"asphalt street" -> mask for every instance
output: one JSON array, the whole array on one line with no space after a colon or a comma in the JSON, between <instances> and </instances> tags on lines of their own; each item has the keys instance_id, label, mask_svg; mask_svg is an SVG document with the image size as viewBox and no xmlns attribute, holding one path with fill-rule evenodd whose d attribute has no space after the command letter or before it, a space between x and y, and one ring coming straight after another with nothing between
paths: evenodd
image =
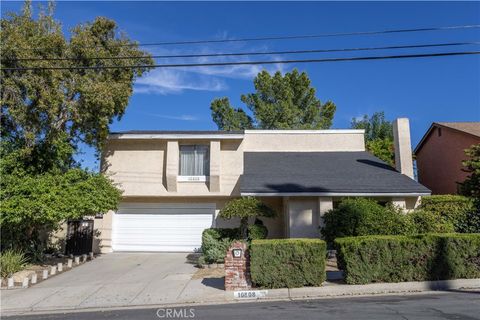
<instances>
[{"instance_id":1,"label":"asphalt street","mask_svg":"<svg viewBox=\"0 0 480 320\"><path fill-rule=\"evenodd\" d=\"M125 310L65 313L40 315L1 317L5 319L34 319L45 320L70 319L75 320L104 319L200 319L270 319L274 320L287 319L354 319L358 320L367 319L449 319L480 319L480 292L475 290L470 292L452 292L421 294L397 295L311 300L271 302L251 302L220 305L181 307L170 309L164 308L134 309Z\"/></svg>"}]
</instances>

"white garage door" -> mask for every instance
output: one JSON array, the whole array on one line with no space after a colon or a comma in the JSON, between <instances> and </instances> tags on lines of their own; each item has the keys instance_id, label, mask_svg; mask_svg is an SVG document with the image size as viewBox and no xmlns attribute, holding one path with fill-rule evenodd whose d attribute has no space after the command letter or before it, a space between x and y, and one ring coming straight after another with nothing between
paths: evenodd
<instances>
[{"instance_id":1,"label":"white garage door","mask_svg":"<svg viewBox=\"0 0 480 320\"><path fill-rule=\"evenodd\" d=\"M201 236L204 229L211 227L214 218L215 204L211 203L190 203L186 204L178 203L165 204L139 203L123 203L113 217L113 224L112 245L114 251L160 251L187 252L199 249L201 245Z\"/></svg>"}]
</instances>

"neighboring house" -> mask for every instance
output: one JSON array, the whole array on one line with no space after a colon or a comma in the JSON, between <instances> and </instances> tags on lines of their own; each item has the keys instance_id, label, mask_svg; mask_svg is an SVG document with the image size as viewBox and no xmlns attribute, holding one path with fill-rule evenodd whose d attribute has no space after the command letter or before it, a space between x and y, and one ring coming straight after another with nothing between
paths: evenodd
<instances>
[{"instance_id":1,"label":"neighboring house","mask_svg":"<svg viewBox=\"0 0 480 320\"><path fill-rule=\"evenodd\" d=\"M459 183L462 183L469 174L463 170L462 161L466 159L465 150L476 144L480 144L480 122L434 122L423 137L415 149L414 153L416 157L418 176L419 182L431 189L433 194L453 194L458 193Z\"/></svg>"},{"instance_id":2,"label":"neighboring house","mask_svg":"<svg viewBox=\"0 0 480 320\"><path fill-rule=\"evenodd\" d=\"M383 201L390 201L407 210L415 207L420 196L430 194L429 190L412 179L413 173L408 119L399 119L394 123L397 152L397 163L400 173L366 151L363 130L249 130L234 132L210 131L134 131L110 134L102 156L102 170L113 179L124 192L119 210L94 219L97 238L96 249L102 252L121 251L191 251L200 248L202 230L211 227L238 227L238 220L224 220L218 217L219 211L232 198L243 196L257 196L276 210L279 215L275 218L263 218L271 238L300 237L318 237L322 214L329 210L343 197L370 197Z\"/></svg>"}]
</instances>

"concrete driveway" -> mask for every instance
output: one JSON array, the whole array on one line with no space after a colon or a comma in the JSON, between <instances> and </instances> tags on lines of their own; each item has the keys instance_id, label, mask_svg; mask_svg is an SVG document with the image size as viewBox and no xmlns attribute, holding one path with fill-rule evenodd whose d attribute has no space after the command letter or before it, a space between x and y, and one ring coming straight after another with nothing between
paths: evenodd
<instances>
[{"instance_id":1,"label":"concrete driveway","mask_svg":"<svg viewBox=\"0 0 480 320\"><path fill-rule=\"evenodd\" d=\"M156 305L170 303L188 302L204 295L211 296L223 296L224 291L220 289L221 284L209 285L199 280L191 280L192 276L197 270L192 263L188 261L186 253L114 253L101 256L92 261L26 289L2 290L1 295L2 314L49 310L96 308L127 306Z\"/></svg>"}]
</instances>

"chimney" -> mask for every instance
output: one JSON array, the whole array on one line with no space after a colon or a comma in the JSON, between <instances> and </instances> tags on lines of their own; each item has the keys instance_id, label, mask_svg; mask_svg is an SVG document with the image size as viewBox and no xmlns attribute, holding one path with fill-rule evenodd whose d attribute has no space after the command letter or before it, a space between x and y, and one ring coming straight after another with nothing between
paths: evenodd
<instances>
[{"instance_id":1,"label":"chimney","mask_svg":"<svg viewBox=\"0 0 480 320\"><path fill-rule=\"evenodd\" d=\"M411 146L409 118L397 118L393 123L393 130L395 150L395 163L397 171L413 179L414 178L413 169L412 149Z\"/></svg>"}]
</instances>

